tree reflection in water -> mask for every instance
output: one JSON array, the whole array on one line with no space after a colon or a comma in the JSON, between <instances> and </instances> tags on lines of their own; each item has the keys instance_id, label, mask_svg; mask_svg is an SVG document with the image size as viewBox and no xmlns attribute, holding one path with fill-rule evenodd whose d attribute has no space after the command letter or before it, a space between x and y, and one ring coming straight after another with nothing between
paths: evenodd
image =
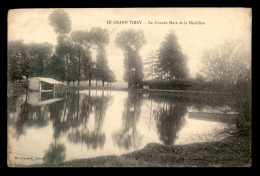
<instances>
[{"instance_id":1,"label":"tree reflection in water","mask_svg":"<svg viewBox=\"0 0 260 176\"><path fill-rule=\"evenodd\" d=\"M49 149L45 154L43 158L43 160L45 163L54 165L64 161L66 159L65 146L64 144L56 144L56 141L55 143L51 143Z\"/></svg>"},{"instance_id":2,"label":"tree reflection in water","mask_svg":"<svg viewBox=\"0 0 260 176\"><path fill-rule=\"evenodd\" d=\"M113 134L113 139L116 144L120 148L128 149L132 148L137 149L139 146L141 142L142 138L138 132L136 128L137 123L139 119L141 112L142 98L142 94L132 93L128 93L128 97L125 99L124 104L124 110L122 116L122 129L119 131Z\"/></svg>"},{"instance_id":3,"label":"tree reflection in water","mask_svg":"<svg viewBox=\"0 0 260 176\"><path fill-rule=\"evenodd\" d=\"M104 91L102 89L102 95L100 96L91 96L89 90L89 95L82 94L83 98L80 110L81 110L80 115L81 122L79 127L73 127L72 131L68 134L68 138L70 142L77 143L82 142L80 143L84 143L90 148L95 149L99 148L103 148L105 141L105 135L101 130L108 105L112 97L110 96L106 96L104 95ZM91 114L92 110L94 110L94 118L95 126L93 131L90 131L87 126L90 114Z\"/></svg>"},{"instance_id":4,"label":"tree reflection in water","mask_svg":"<svg viewBox=\"0 0 260 176\"><path fill-rule=\"evenodd\" d=\"M99 147L102 148L105 142L105 134L101 131L104 119L109 103L113 96L107 94L105 95L103 90L101 96L97 96L91 95L89 89L88 94L80 94L79 91L75 92L67 92L61 93L57 96L65 98L62 100L51 104L39 105L32 105L27 102L27 94L21 97L15 97L9 98L8 120L8 124L13 126L15 131L15 135L18 140L21 135L25 135L26 129L31 127L38 128L45 127L50 122L52 122L53 130L53 142L45 154L44 161L48 163L56 163L65 159L66 146L62 144L57 144L61 135L65 134L70 142L77 143L79 142L84 143L89 147L95 149ZM94 115L95 126L93 131L90 131L87 126L91 114ZM41 95L41 98L46 99L45 95ZM33 93L32 96L37 94Z\"/></svg>"},{"instance_id":5,"label":"tree reflection in water","mask_svg":"<svg viewBox=\"0 0 260 176\"><path fill-rule=\"evenodd\" d=\"M26 125L25 121L26 122L25 118L28 117L27 113L26 101L27 103L27 96L26 94L24 99L24 96L18 97L8 97L8 125L13 125L14 127L15 132L15 136L18 140L21 135L25 134Z\"/></svg>"},{"instance_id":6,"label":"tree reflection in water","mask_svg":"<svg viewBox=\"0 0 260 176\"><path fill-rule=\"evenodd\" d=\"M170 101L164 101L163 103L163 107L159 107L158 110L154 110L154 116L156 123L157 128L159 135L160 140L166 145L173 145L176 139L178 131L181 129L184 123L184 118L188 111L186 105L182 102L177 101L173 102L171 99Z\"/></svg>"},{"instance_id":7,"label":"tree reflection in water","mask_svg":"<svg viewBox=\"0 0 260 176\"><path fill-rule=\"evenodd\" d=\"M30 98L27 94L20 97L8 97L8 125L12 126L13 133L17 141L21 135L26 135L26 130L30 128L41 128L52 125L53 129L52 140L50 145L44 156L44 161L48 163L57 163L65 159L66 148L65 143L69 142L77 144L82 143L88 149L102 149L106 141L105 131L102 130L104 119L107 113L108 106L111 106L113 96L117 95L116 93L112 96L110 92L102 91L97 91L86 90L81 92L77 91L73 92L61 92L57 94L53 94L53 98L63 98L56 102L33 105L28 103ZM202 109L207 106L216 108L219 104L208 102L210 101L202 101L173 97L166 97L149 94L148 99L141 94L128 92L128 98L119 100L124 102L124 107L122 115L122 120L121 129L112 135L112 139L116 147L127 150L138 149L143 141L142 131L138 131L137 126L140 121L141 112L141 108L151 107L146 112L142 113L144 116L142 120L145 121L145 117L148 113L151 117L147 120L150 125L156 123L151 127L156 127L160 141L166 145L173 145L177 137L178 132L182 127L184 123L184 115L189 112L187 107L194 107L198 109ZM52 98L50 93L47 98L42 93L41 97L45 102ZM142 104L147 100L152 101L145 104L149 106L142 107Z\"/></svg>"},{"instance_id":8,"label":"tree reflection in water","mask_svg":"<svg viewBox=\"0 0 260 176\"><path fill-rule=\"evenodd\" d=\"M48 125L49 120L48 107L46 106L34 106L27 103L27 94L21 97L17 97L16 96L15 103L10 104L11 108L14 112L8 112L8 117L12 116L12 118L8 118L8 122L9 124L14 126L15 131L15 135L18 140L21 135L25 135L26 129L26 128L31 127L37 128L41 128L47 125Z\"/></svg>"}]
</instances>

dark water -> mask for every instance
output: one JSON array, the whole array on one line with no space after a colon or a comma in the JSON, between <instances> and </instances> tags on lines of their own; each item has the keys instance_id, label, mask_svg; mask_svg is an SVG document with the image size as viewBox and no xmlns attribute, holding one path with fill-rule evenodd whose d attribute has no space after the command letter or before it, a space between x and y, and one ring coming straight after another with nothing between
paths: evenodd
<instances>
[{"instance_id":1,"label":"dark water","mask_svg":"<svg viewBox=\"0 0 260 176\"><path fill-rule=\"evenodd\" d=\"M160 96L138 93L134 93L119 91L86 90L77 92L49 93L32 92L20 97L8 97L8 137L11 147L8 154L13 163L22 165L48 162L49 163L55 163L68 160L101 156L108 155L119 155L140 149L149 143L155 142L167 145L175 145L221 140L227 136L220 133L228 127L228 125L219 121L219 118L211 119L209 114L214 115L228 109L226 106L203 103L199 101L192 101L179 98L169 98L166 96ZM200 117L199 111L205 114Z\"/></svg>"}]
</instances>

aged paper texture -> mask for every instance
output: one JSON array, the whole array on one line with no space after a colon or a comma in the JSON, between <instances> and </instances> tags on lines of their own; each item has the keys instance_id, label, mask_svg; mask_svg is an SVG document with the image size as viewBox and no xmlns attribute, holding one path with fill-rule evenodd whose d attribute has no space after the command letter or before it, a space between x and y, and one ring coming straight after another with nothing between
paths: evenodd
<instances>
[{"instance_id":1,"label":"aged paper texture","mask_svg":"<svg viewBox=\"0 0 260 176\"><path fill-rule=\"evenodd\" d=\"M247 166L251 163L222 163L214 165L212 160L208 164L189 162L179 162L183 154L170 154L164 157L173 157L169 163L160 158L156 153L160 149L155 149L157 145L177 147L188 144L220 141L226 137L216 133L228 127L219 122L224 116L216 114L214 119L210 121L205 114L209 112L217 114L224 109L226 115L234 117L233 109L224 103L211 107L211 104L200 105L193 102L199 94L191 94L198 90L180 87L165 90L162 96L157 94L160 88L156 87L154 91L149 81L197 80L198 75L207 77L208 73L203 65L210 63L212 57L219 46L225 46L219 51L227 52L239 44L251 55L252 17L252 10L248 8L112 8L52 9L14 9L9 11L8 16L8 144L8 155L7 159L9 167L68 166L102 166L127 166L157 166L150 160L158 160L159 166ZM157 159L148 159L138 160L132 152L144 149L147 145L153 148L149 153ZM173 58L184 58L185 62L173 62L167 67L155 59L173 56L177 52ZM240 65L232 67L234 72L246 63L251 63L251 57L244 61L241 53L238 60ZM178 97L184 97L182 101L169 97L178 91ZM186 91L190 93L187 101L181 91ZM166 54L167 48L172 46L173 50ZM139 94L130 93L138 89ZM236 43L227 47L226 43ZM207 52L209 59L204 60ZM166 38L173 36L172 41ZM219 72L214 69L215 76ZM223 86L217 90L225 90ZM185 71L179 71L183 66ZM131 56L136 60L130 61ZM158 63L163 66L157 68ZM125 159L120 156L126 154ZM202 154L196 158L203 158ZM234 78L228 75L229 80Z\"/></svg>"}]
</instances>

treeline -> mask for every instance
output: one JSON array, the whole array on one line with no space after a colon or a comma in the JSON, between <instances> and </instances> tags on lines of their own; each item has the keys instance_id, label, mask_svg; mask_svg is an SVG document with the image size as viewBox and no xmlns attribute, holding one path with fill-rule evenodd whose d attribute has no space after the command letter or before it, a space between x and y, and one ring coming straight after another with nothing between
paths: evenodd
<instances>
[{"instance_id":1,"label":"treeline","mask_svg":"<svg viewBox=\"0 0 260 176\"><path fill-rule=\"evenodd\" d=\"M41 76L51 77L61 81L66 81L68 85L77 81L79 86L81 80L89 80L89 86L91 86L91 80L101 80L104 87L104 82L115 82L115 75L110 69L107 61L105 47L109 42L109 35L107 29L97 28L92 28L89 30L83 30L71 31L71 22L67 13L62 10L57 10L50 14L49 17L50 24L53 28L57 35L57 44L54 48L50 43L32 43L26 44L21 41L8 41L8 77L10 81L22 80L24 76L27 79L32 77ZM92 53L96 50L96 61L94 61Z\"/></svg>"},{"instance_id":2,"label":"treeline","mask_svg":"<svg viewBox=\"0 0 260 176\"><path fill-rule=\"evenodd\" d=\"M12 81L20 80L24 77L28 78L38 76L43 76L50 77L62 81L66 81L68 85L77 81L79 86L81 80L89 80L89 87L92 79L101 80L104 87L104 82L111 82L115 81L115 76L108 66L105 47L109 44L109 35L108 30L97 27L93 27L88 30L80 30L72 31L70 16L63 10L56 10L49 15L49 23L53 28L57 36L57 42L56 46L46 43L34 43L26 44L21 41L9 41L8 46L8 78ZM150 80L166 81L167 82L177 79L188 79L187 59L178 43L176 35L172 32L166 35L164 40L161 44L153 60L145 60L143 64L139 51L146 43L145 34L140 30L127 29L118 33L114 44L123 51L124 57L124 80L128 82L128 87L142 87L142 81L147 80L146 76L150 74ZM94 60L92 53L96 52L96 57ZM143 71L143 66L145 67Z\"/></svg>"},{"instance_id":3,"label":"treeline","mask_svg":"<svg viewBox=\"0 0 260 176\"><path fill-rule=\"evenodd\" d=\"M141 31L128 30L124 30L117 35L115 42L116 46L122 49L124 53L124 68L125 66L124 80L128 82L128 87L141 87L146 84L150 85L153 84L155 89L159 87L154 85L157 83L164 82L164 84L171 82L177 79L187 79L189 75L187 64L187 57L183 53L177 39L176 35L172 31L166 35L163 41L160 45L158 50L147 58L146 58L143 63L140 55L139 51L146 42L144 33Z\"/></svg>"}]
</instances>

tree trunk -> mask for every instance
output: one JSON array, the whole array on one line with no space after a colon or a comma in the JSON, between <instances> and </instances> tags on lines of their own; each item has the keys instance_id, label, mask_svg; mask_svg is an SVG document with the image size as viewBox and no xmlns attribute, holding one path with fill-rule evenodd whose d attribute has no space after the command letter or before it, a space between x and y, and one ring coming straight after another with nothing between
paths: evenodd
<instances>
[{"instance_id":1,"label":"tree trunk","mask_svg":"<svg viewBox=\"0 0 260 176\"><path fill-rule=\"evenodd\" d=\"M131 75L130 77L131 71L130 59L130 55L128 50L127 54L128 52L128 62L129 60L128 69L128 88L130 88L130 84L131 80L130 79Z\"/></svg>"},{"instance_id":2,"label":"tree trunk","mask_svg":"<svg viewBox=\"0 0 260 176\"><path fill-rule=\"evenodd\" d=\"M77 111L76 116L78 120L79 112L79 107L80 103L79 100L80 102L79 91L77 91L77 99L78 97L77 106Z\"/></svg>"},{"instance_id":3,"label":"tree trunk","mask_svg":"<svg viewBox=\"0 0 260 176\"><path fill-rule=\"evenodd\" d=\"M78 67L78 87L80 83L80 47L79 49L79 54L78 58L79 56Z\"/></svg>"},{"instance_id":4,"label":"tree trunk","mask_svg":"<svg viewBox=\"0 0 260 176\"><path fill-rule=\"evenodd\" d=\"M67 72L67 82L69 80L70 74L69 76L69 71L68 58L67 53L64 55L66 56L66 60Z\"/></svg>"},{"instance_id":5,"label":"tree trunk","mask_svg":"<svg viewBox=\"0 0 260 176\"><path fill-rule=\"evenodd\" d=\"M89 83L89 87L91 87L91 77L92 79L91 70L91 61L89 57L88 64L88 69Z\"/></svg>"},{"instance_id":6,"label":"tree trunk","mask_svg":"<svg viewBox=\"0 0 260 176\"><path fill-rule=\"evenodd\" d=\"M101 69L102 73L102 87L104 87L104 61L103 63L104 59L102 55L102 50L101 53L102 65L101 63L102 71Z\"/></svg>"},{"instance_id":7,"label":"tree trunk","mask_svg":"<svg viewBox=\"0 0 260 176\"><path fill-rule=\"evenodd\" d=\"M67 107L68 95L66 91L66 93L65 106L63 117L64 120L65 118Z\"/></svg>"},{"instance_id":8,"label":"tree trunk","mask_svg":"<svg viewBox=\"0 0 260 176\"><path fill-rule=\"evenodd\" d=\"M91 78L89 78L89 87L91 87Z\"/></svg>"},{"instance_id":9,"label":"tree trunk","mask_svg":"<svg viewBox=\"0 0 260 176\"><path fill-rule=\"evenodd\" d=\"M137 88L137 63L136 52L135 55L135 88Z\"/></svg>"}]
</instances>

